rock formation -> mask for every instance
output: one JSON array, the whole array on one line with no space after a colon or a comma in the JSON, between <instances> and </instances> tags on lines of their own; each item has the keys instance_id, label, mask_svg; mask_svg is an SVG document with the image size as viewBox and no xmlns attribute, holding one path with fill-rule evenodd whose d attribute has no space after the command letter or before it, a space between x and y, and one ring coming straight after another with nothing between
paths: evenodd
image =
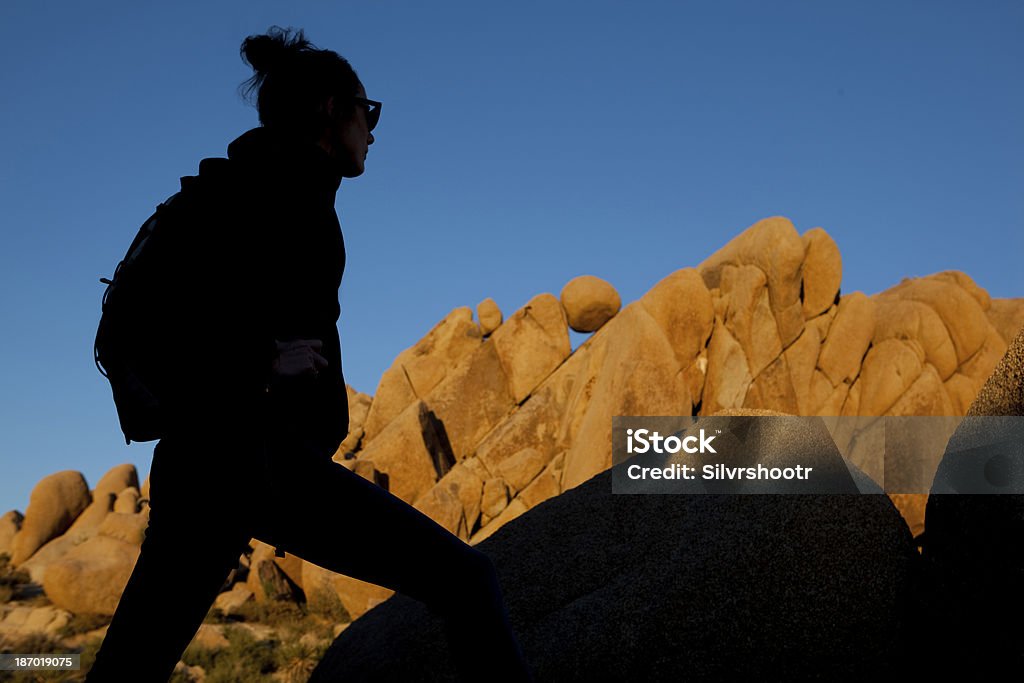
<instances>
[{"instance_id":1,"label":"rock formation","mask_svg":"<svg viewBox=\"0 0 1024 683\"><path fill-rule=\"evenodd\" d=\"M573 279L557 297L542 292L506 318L490 298L471 308L456 308L391 364L372 397L349 389L350 431L333 459L417 507L453 533L506 559L511 601L540 659L558 627L584 631L595 623L594 647L541 667L559 677L589 656L612 671L625 664L602 660L597 650L617 652L607 637L634 644L642 634L666 652L641 664L653 677L677 668L673 636L655 633L657 620L698 643L728 630L741 615L774 615L756 642L732 644L693 675L710 676L730 657L758 662L753 650L792 641L812 650L833 636L876 653L849 671L884 672L892 663L891 638L902 637L904 613L894 606L904 596L910 533L883 497L858 497L840 507L818 497L757 502L741 497L614 497L607 494L613 415L709 415L773 411L789 415L863 417L924 415L1019 414L1020 370L1008 360L978 394L1024 323L1024 299L994 300L967 275L952 271L904 281L877 295L841 291L842 262L838 246L821 227L799 234L787 219L774 216L751 226L701 263L670 273L625 307L611 284L589 275ZM53 602L67 611L111 613L134 561L148 514L148 479L140 486L134 467L122 464L106 474L91 493L79 472L61 472L39 482L24 518L14 510L0 519L0 548L42 585ZM391 593L289 557L279 558L255 539L221 601L232 610L249 600L306 600L326 612L358 617ZM386 620L411 653L431 651L436 633L421 612L395 616L409 605L396 599L360 620L379 630ZM867 641L838 637L827 619L846 580L856 587L851 613L863 606ZM915 537L924 529L925 494L892 495ZM646 577L666 582L671 604L696 606L676 614L632 585ZM789 513L798 514L800 530L791 549L766 542ZM377 660L360 649L364 630L345 636L353 662L345 671ZM797 604L781 582L797 576L816 599ZM841 452L877 480L868 447ZM714 600L725 599L737 587L735 613L716 610ZM573 352L569 328L593 333ZM929 502L929 521L943 519L943 502ZM546 622L537 614L544 592L552 611ZM652 559L627 556L633 539ZM545 558L534 570L512 557ZM766 581L764 596L752 595L755 577ZM423 639L410 636L405 624L425 628ZM550 540L529 550L530 532ZM840 539L843 519L857 538ZM640 524L644 520L670 524L662 530ZM716 576L702 595L708 567ZM790 667L785 656L769 666ZM725 527L736 535L705 532Z\"/></svg>"},{"instance_id":2,"label":"rock formation","mask_svg":"<svg viewBox=\"0 0 1024 683\"><path fill-rule=\"evenodd\" d=\"M889 415L962 415L1006 348L1002 330L1024 314L1016 299L995 303L966 274L949 272L903 282L875 296L840 292L842 265L838 248L825 231L815 227L801 236L786 218L770 218L753 225L699 265L672 273L608 320L570 356L564 330L577 312L559 313L553 296L537 296L484 339L471 324L467 309L457 309L397 360L382 379L372 403L362 450L354 453L388 475L388 487L476 542L538 503L582 483L611 465L610 423L612 415L709 415L732 409L766 408L796 415L876 416ZM505 477L502 463L529 448L544 475L532 489L528 482L513 486ZM923 495L896 497L913 528L922 527ZM603 282L600 294L571 295L588 302L618 300ZM565 287L564 295L598 279L578 278ZM851 453L854 462L868 466L859 453ZM391 435L376 442L389 423ZM423 422L421 414L432 414L438 420ZM418 401L416 411L402 413Z\"/></svg>"}]
</instances>

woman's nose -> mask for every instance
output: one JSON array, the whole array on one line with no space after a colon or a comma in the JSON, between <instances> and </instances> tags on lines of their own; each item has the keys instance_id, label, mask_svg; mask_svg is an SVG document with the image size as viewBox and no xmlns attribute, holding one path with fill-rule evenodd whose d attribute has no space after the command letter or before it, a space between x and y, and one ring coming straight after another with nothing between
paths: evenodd
<instances>
[{"instance_id":1,"label":"woman's nose","mask_svg":"<svg viewBox=\"0 0 1024 683\"><path fill-rule=\"evenodd\" d=\"M372 133L368 133L368 145L372 145L374 143L375 139Z\"/></svg>"}]
</instances>

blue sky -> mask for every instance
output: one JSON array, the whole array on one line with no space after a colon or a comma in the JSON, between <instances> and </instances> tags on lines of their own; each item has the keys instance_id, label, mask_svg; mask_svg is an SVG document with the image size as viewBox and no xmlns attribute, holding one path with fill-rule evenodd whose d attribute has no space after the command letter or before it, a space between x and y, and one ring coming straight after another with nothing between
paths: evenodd
<instances>
[{"instance_id":1,"label":"blue sky","mask_svg":"<svg viewBox=\"0 0 1024 683\"><path fill-rule=\"evenodd\" d=\"M879 292L905 277L958 268L996 297L1024 297L1020 263L1024 248L1024 95L1019 70L1024 61L1024 5L1017 2L387 2L66 2L7 0L0 4L0 207L0 348L6 371L0 390L0 510L24 509L36 481L59 469L80 469L92 486L111 465L133 461L145 477L154 444L124 446L106 383L93 366L92 347L103 286L142 221L207 157L224 155L227 143L257 123L255 111L239 98L236 87L252 73L237 56L241 39L274 25L302 27L314 43L346 55L384 111L363 177L343 182L337 203L348 252L340 327L346 377L358 390L373 393L382 370L451 310L493 296L507 316L539 292L557 293L569 278L587 273L606 278L629 303L677 268L694 265L763 216L787 215L801 232L821 225L836 239L844 258L843 291Z\"/></svg>"}]
</instances>

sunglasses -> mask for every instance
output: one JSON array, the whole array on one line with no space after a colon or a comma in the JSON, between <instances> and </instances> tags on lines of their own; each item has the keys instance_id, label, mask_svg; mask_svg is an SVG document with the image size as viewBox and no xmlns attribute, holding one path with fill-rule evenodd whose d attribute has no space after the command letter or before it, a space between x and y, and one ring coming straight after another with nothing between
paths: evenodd
<instances>
[{"instance_id":1,"label":"sunglasses","mask_svg":"<svg viewBox=\"0 0 1024 683\"><path fill-rule=\"evenodd\" d=\"M371 131L375 128L379 120L382 106L381 102L357 96L352 98L357 105L365 107L368 126L368 130Z\"/></svg>"}]
</instances>

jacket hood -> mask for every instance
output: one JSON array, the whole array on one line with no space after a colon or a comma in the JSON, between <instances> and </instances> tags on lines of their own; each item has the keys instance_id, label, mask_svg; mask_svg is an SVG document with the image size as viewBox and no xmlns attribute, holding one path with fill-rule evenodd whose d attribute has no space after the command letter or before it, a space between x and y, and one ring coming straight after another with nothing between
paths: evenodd
<instances>
[{"instance_id":1,"label":"jacket hood","mask_svg":"<svg viewBox=\"0 0 1024 683\"><path fill-rule=\"evenodd\" d=\"M230 143L227 149L228 158L236 165L241 164L243 168L264 178L304 184L320 190L336 193L341 183L341 176L336 170L330 155L318 145L294 137L271 128L260 126L247 131Z\"/></svg>"}]
</instances>

